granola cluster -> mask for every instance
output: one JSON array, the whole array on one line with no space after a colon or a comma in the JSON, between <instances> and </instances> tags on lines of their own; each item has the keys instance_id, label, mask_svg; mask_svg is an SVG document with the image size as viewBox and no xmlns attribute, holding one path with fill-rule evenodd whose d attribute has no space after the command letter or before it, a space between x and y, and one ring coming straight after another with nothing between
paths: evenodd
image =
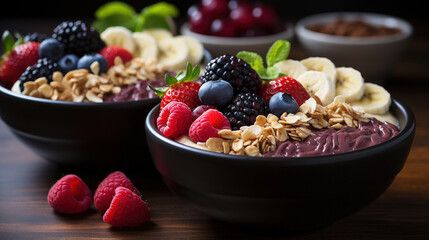
<instances>
[{"instance_id":1,"label":"granola cluster","mask_svg":"<svg viewBox=\"0 0 429 240\"><path fill-rule=\"evenodd\" d=\"M152 61L144 61L138 58L135 58L125 64L122 61L120 57L116 57L114 66L110 67L106 73L99 74L99 67L98 62L94 62L91 66L91 72L85 69L79 69L68 72L64 75L58 71L53 73L52 80L49 84L47 78L43 77L35 80L24 83L24 89L22 94L34 97L44 98L54 100L81 102L103 102L103 96L108 93L117 94L121 92L121 87L134 84L139 80L157 79L166 72L163 66Z\"/></svg>"},{"instance_id":2,"label":"granola cluster","mask_svg":"<svg viewBox=\"0 0 429 240\"><path fill-rule=\"evenodd\" d=\"M239 130L223 130L219 131L220 138L210 138L204 143L197 143L202 147L215 152L237 155L260 156L263 154L276 149L279 142L282 142L291 139L297 141L302 141L312 134L312 129L317 129L330 128L339 129L345 125L352 127L357 127L359 121L363 121L367 122L369 120L361 109L352 106L346 102L344 97L338 95L330 105L323 106L319 98L314 96L301 105L297 114L285 113L279 117L269 113L267 117L259 115L253 125L243 127Z\"/></svg>"}]
</instances>

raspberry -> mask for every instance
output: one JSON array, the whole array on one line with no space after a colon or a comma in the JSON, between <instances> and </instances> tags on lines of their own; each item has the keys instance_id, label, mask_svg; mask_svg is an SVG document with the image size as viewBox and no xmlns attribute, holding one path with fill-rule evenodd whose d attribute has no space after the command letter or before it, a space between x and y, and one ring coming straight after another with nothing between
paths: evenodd
<instances>
[{"instance_id":1,"label":"raspberry","mask_svg":"<svg viewBox=\"0 0 429 240\"><path fill-rule=\"evenodd\" d=\"M103 217L103 221L112 225L112 226L125 227L132 227L139 226L145 223L150 220L150 210L146 204L141 198L140 196L134 193L130 190L126 188L122 187L115 188L115 194L109 207L105 213Z\"/></svg>"},{"instance_id":2,"label":"raspberry","mask_svg":"<svg viewBox=\"0 0 429 240\"><path fill-rule=\"evenodd\" d=\"M201 105L197 107L193 110L192 114L193 116L193 121L194 121L201 115L206 111L210 109L216 109L216 107L211 105Z\"/></svg>"},{"instance_id":3,"label":"raspberry","mask_svg":"<svg viewBox=\"0 0 429 240\"><path fill-rule=\"evenodd\" d=\"M118 56L120 57L123 63L126 63L132 59L133 59L133 55L126 49L122 47L118 46L107 46L102 49L101 49L99 53L104 57L108 64L108 67L114 66L114 59Z\"/></svg>"},{"instance_id":4,"label":"raspberry","mask_svg":"<svg viewBox=\"0 0 429 240\"><path fill-rule=\"evenodd\" d=\"M81 213L87 210L92 204L92 194L90 190L86 184L77 176L72 174L70 174L63 177L54 184L49 191L47 198L49 204L57 211L62 213L73 214Z\"/></svg>"},{"instance_id":5,"label":"raspberry","mask_svg":"<svg viewBox=\"0 0 429 240\"><path fill-rule=\"evenodd\" d=\"M139 195L140 193L134 186L130 180L125 174L119 171L117 171L108 175L98 186L95 192L94 197L94 203L97 210L103 213L108 209L111 202L115 194L115 189L118 187L124 187L134 192Z\"/></svg>"},{"instance_id":6,"label":"raspberry","mask_svg":"<svg viewBox=\"0 0 429 240\"><path fill-rule=\"evenodd\" d=\"M182 102L177 102L173 101L166 105L162 110L157 120L157 126L160 132L165 136L172 139L183 134L187 132L192 122L192 112L188 106L188 105Z\"/></svg>"},{"instance_id":7,"label":"raspberry","mask_svg":"<svg viewBox=\"0 0 429 240\"><path fill-rule=\"evenodd\" d=\"M205 112L193 122L189 129L189 136L193 142L204 142L208 139L212 137L219 137L218 132L223 129L230 129L230 124L228 120L222 113L214 109L210 109Z\"/></svg>"}]
</instances>

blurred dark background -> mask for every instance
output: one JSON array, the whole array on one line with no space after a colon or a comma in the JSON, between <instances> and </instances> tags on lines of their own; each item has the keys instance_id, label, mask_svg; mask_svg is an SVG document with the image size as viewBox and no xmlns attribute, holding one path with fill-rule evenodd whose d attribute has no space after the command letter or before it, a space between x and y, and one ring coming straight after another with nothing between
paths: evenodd
<instances>
[{"instance_id":1,"label":"blurred dark background","mask_svg":"<svg viewBox=\"0 0 429 240\"><path fill-rule=\"evenodd\" d=\"M399 17L409 21L414 26L413 41L399 66L395 70L394 77L400 79L405 78L422 82L426 82L429 77L427 72L429 49L429 15L423 1L412 0L402 1L375 1L363 0L355 1L333 0L318 1L314 0L299 1L283 0L269 0L260 2L274 4L280 15L284 20L294 23L303 17L313 14L318 13L338 11L358 11L387 14ZM50 35L55 27L63 20L74 20L81 19L88 23L92 23L96 9L109 1L95 0L73 0L61 1L57 0L39 1L20 1L12 0L7 2L7 8L4 2L0 16L0 34L5 30L17 31L23 34L36 31ZM164 0L179 8L181 14L175 21L179 25L185 21L187 9L193 4L199 3L201 0L184 0L178 1ZM125 0L123 1L133 6L138 13L144 7L157 2L156 0ZM304 57L306 53L294 50L291 54L298 59Z\"/></svg>"},{"instance_id":2,"label":"blurred dark background","mask_svg":"<svg viewBox=\"0 0 429 240\"><path fill-rule=\"evenodd\" d=\"M331 11L365 11L390 14L407 18L424 18L428 15L427 10L422 4L424 1L411 0L405 1L367 1L369 0L360 1L329 0L321 1L311 0L301 1L279 0L269 0L265 1L259 1L275 4L281 15L286 18L296 18L315 13ZM39 18L43 19L58 18L92 18L95 10L103 4L110 1L92 0L79 0L59 1L48 0L50 1L7 1L8 8L2 8L0 19L17 18ZM183 17L188 7L193 4L199 2L192 0L170 1L165 1L176 5L180 10ZM146 6L158 2L154 0L124 0L131 5L138 11Z\"/></svg>"}]
</instances>

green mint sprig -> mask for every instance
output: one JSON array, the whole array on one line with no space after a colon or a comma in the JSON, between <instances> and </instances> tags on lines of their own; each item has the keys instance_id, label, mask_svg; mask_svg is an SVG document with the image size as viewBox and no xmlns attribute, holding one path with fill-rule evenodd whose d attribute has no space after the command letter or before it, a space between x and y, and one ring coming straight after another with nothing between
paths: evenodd
<instances>
[{"instance_id":1,"label":"green mint sprig","mask_svg":"<svg viewBox=\"0 0 429 240\"><path fill-rule=\"evenodd\" d=\"M112 1L101 6L96 10L95 15L96 20L92 23L97 31L101 32L112 26L123 26L133 32L138 32L150 28L162 28L171 31L170 26L167 19L177 17L179 14L179 10L174 5L164 2L159 2L144 8L138 14L131 5L120 1Z\"/></svg>"},{"instance_id":2,"label":"green mint sprig","mask_svg":"<svg viewBox=\"0 0 429 240\"><path fill-rule=\"evenodd\" d=\"M269 49L266 55L266 68L264 65L263 58L258 54L253 52L245 51L240 51L236 56L244 60L257 72L261 79L265 81L269 81L284 75L279 72L278 68L273 65L276 63L284 60L288 57L290 50L290 42L286 40L277 40Z\"/></svg>"}]
</instances>

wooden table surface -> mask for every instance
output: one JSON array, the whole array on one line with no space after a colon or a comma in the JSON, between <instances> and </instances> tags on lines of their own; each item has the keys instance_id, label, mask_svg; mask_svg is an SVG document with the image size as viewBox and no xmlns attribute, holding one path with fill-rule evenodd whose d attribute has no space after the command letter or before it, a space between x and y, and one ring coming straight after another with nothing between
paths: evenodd
<instances>
[{"instance_id":1,"label":"wooden table surface","mask_svg":"<svg viewBox=\"0 0 429 240\"><path fill-rule=\"evenodd\" d=\"M238 229L223 223L213 220L194 209L169 191L156 171L150 163L142 169L131 169L124 166L115 170L122 170L144 194L144 198L149 202L152 210L152 218L150 222L141 227L133 229L116 229L103 222L102 217L93 207L83 214L72 216L59 214L53 211L46 199L49 189L54 182L65 174L73 173L78 175L93 189L111 170L61 167L42 159L30 151L15 138L0 120L0 239L429 239L429 109L428 104L429 72L429 23L424 20L416 20L411 22L415 28L415 34L405 55L385 84L393 96L410 107L417 118L417 129L412 149L404 167L388 190L375 201L357 213L338 221L326 228L314 232L296 235L279 234L275 235L264 232L255 232L244 229ZM306 55L299 45L295 45L290 56L298 59Z\"/></svg>"}]
</instances>

